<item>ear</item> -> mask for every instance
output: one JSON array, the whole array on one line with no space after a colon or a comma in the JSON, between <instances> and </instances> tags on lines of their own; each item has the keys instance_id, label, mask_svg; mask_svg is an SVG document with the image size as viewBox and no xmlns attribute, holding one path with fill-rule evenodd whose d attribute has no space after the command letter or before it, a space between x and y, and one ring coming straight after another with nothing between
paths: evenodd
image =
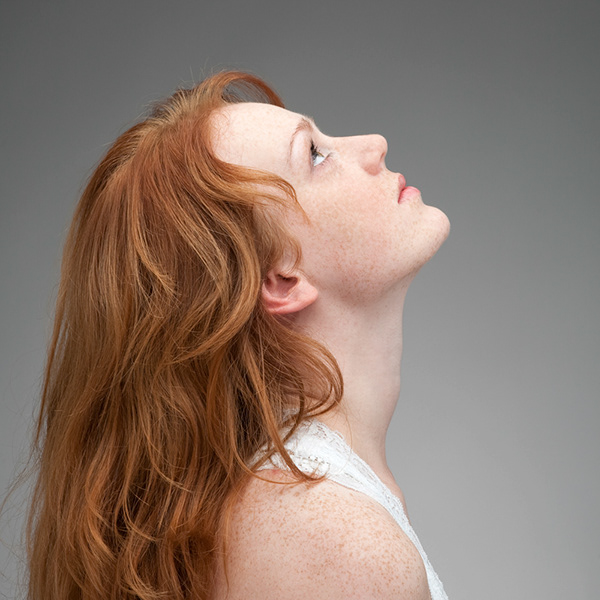
<instances>
[{"instance_id":1,"label":"ear","mask_svg":"<svg viewBox=\"0 0 600 600\"><path fill-rule=\"evenodd\" d=\"M262 285L261 293L264 305L269 313L279 315L288 315L299 312L314 302L318 295L318 291L306 278L303 273L297 272L283 276L277 269L273 269L268 272Z\"/></svg>"}]
</instances>

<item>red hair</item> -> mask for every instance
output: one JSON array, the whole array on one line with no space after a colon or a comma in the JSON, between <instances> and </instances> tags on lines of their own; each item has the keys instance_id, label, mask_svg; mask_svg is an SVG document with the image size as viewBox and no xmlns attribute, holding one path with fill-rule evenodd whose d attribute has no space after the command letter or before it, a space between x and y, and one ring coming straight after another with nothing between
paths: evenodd
<instances>
[{"instance_id":1,"label":"red hair","mask_svg":"<svg viewBox=\"0 0 600 600\"><path fill-rule=\"evenodd\" d=\"M211 148L210 119L214 111L229 103L251 100L283 106L279 96L261 80L245 73L227 72L214 75L190 90L180 90L117 139L91 177L77 208L65 246L53 337L50 344L35 443L38 473L28 524L29 600L208 599L228 505L250 474L249 461L263 445L282 454L298 480L311 479L296 469L283 446L281 428L292 425L290 435L304 418L324 412L342 397L341 375L335 360L323 347L263 309L260 292L265 273L287 251L300 260L299 247L274 215L273 207L298 208L292 186L276 176L220 162Z\"/></svg>"}]
</instances>

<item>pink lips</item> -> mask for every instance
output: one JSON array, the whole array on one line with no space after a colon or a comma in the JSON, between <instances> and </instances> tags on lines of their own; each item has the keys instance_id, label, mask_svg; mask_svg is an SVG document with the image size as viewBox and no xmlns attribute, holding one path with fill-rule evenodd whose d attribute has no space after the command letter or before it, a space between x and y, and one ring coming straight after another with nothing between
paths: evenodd
<instances>
[{"instance_id":1,"label":"pink lips","mask_svg":"<svg viewBox=\"0 0 600 600\"><path fill-rule=\"evenodd\" d=\"M406 186L406 181L405 177L400 173L398 177L399 181L399 190L398 203L401 203L407 200L416 196L420 196L420 191L416 187L410 186Z\"/></svg>"}]
</instances>

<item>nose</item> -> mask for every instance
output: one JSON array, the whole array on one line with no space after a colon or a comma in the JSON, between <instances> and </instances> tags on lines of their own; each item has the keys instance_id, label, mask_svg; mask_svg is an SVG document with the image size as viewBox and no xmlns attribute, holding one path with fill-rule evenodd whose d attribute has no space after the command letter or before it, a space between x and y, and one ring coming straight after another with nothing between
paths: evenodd
<instances>
[{"instance_id":1,"label":"nose","mask_svg":"<svg viewBox=\"0 0 600 600\"><path fill-rule=\"evenodd\" d=\"M387 153L388 147L387 141L382 135L376 134L371 135L357 136L358 144L357 153L358 151L358 160L362 168L370 174L375 175L385 168L385 157Z\"/></svg>"}]
</instances>

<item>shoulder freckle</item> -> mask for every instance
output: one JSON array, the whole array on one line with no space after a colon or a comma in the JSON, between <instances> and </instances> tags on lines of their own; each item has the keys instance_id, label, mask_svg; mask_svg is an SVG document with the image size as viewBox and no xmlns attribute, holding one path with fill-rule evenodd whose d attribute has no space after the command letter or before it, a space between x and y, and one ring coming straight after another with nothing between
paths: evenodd
<instances>
[{"instance_id":1,"label":"shoulder freckle","mask_svg":"<svg viewBox=\"0 0 600 600\"><path fill-rule=\"evenodd\" d=\"M233 513L229 543L228 569L230 573L230 600L244 597L279 598L295 598L318 597L323 599L372 598L404 600L424 600L429 598L426 575L422 560L417 550L386 510L367 496L326 480L315 484L292 484L268 483L257 479L250 481ZM289 473L262 472L265 476L276 481L291 481Z\"/></svg>"}]
</instances>

